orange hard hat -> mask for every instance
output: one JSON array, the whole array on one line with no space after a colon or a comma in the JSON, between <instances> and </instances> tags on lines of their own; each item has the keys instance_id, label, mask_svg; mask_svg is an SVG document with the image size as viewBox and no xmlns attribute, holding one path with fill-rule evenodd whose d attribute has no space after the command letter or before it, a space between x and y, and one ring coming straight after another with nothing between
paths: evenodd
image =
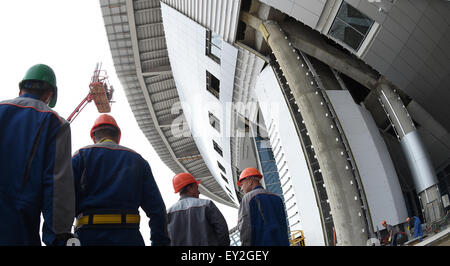
<instances>
[{"instance_id":1,"label":"orange hard hat","mask_svg":"<svg viewBox=\"0 0 450 266\"><path fill-rule=\"evenodd\" d=\"M120 143L121 135L121 131L114 118L111 116L107 114L102 114L96 119L92 128L90 132L90 135L93 141L94 141L94 133L96 128L102 125L110 125L114 127L118 130L118 143Z\"/></svg>"},{"instance_id":2,"label":"orange hard hat","mask_svg":"<svg viewBox=\"0 0 450 266\"><path fill-rule=\"evenodd\" d=\"M237 184L240 188L241 184L241 181L246 178L251 176L255 176L259 177L260 180L262 177L261 173L255 168L250 167L245 169L241 172L240 177L237 183Z\"/></svg>"},{"instance_id":3,"label":"orange hard hat","mask_svg":"<svg viewBox=\"0 0 450 266\"><path fill-rule=\"evenodd\" d=\"M173 182L174 192L177 193L184 187L190 184L195 183L200 184L201 182L202 181L197 181L191 174L187 173L180 173L176 175L175 175L172 181Z\"/></svg>"},{"instance_id":4,"label":"orange hard hat","mask_svg":"<svg viewBox=\"0 0 450 266\"><path fill-rule=\"evenodd\" d=\"M386 224L386 220L383 220L381 224L384 225Z\"/></svg>"}]
</instances>

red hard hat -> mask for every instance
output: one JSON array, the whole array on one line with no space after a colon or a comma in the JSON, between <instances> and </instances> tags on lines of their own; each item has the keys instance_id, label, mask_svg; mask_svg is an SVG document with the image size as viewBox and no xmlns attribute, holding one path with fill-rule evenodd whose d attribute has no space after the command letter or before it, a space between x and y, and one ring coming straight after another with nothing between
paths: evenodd
<instances>
[{"instance_id":1,"label":"red hard hat","mask_svg":"<svg viewBox=\"0 0 450 266\"><path fill-rule=\"evenodd\" d=\"M90 132L90 135L93 141L94 141L94 132L96 128L102 125L110 125L114 127L118 130L118 143L120 143L121 135L121 131L114 118L111 116L107 114L102 114L96 119L92 128Z\"/></svg>"},{"instance_id":2,"label":"red hard hat","mask_svg":"<svg viewBox=\"0 0 450 266\"><path fill-rule=\"evenodd\" d=\"M251 176L255 176L259 177L260 180L262 177L261 173L255 168L250 167L245 169L241 172L240 177L237 183L237 184L240 188L241 184L241 181L246 178Z\"/></svg>"},{"instance_id":3,"label":"red hard hat","mask_svg":"<svg viewBox=\"0 0 450 266\"><path fill-rule=\"evenodd\" d=\"M386 220L383 220L382 223L382 225L385 225L386 224Z\"/></svg>"},{"instance_id":4,"label":"red hard hat","mask_svg":"<svg viewBox=\"0 0 450 266\"><path fill-rule=\"evenodd\" d=\"M202 181L197 181L191 174L187 173L180 173L176 175L175 175L172 181L175 193L177 193L184 187L190 184L195 183L200 184L201 182Z\"/></svg>"}]
</instances>

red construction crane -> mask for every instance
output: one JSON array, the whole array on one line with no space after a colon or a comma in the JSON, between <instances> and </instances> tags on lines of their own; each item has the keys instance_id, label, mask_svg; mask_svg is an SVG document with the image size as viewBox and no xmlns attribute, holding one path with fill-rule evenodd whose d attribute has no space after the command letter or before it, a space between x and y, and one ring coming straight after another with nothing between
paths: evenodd
<instances>
[{"instance_id":1,"label":"red construction crane","mask_svg":"<svg viewBox=\"0 0 450 266\"><path fill-rule=\"evenodd\" d=\"M114 91L113 87L109 84L108 77L105 70L101 70L101 63L97 63L96 68L90 82L89 86L90 92L81 102L67 119L70 124L79 114L83 110L85 106L93 100L96 105L97 109L99 113L107 113L111 111L112 96Z\"/></svg>"}]
</instances>

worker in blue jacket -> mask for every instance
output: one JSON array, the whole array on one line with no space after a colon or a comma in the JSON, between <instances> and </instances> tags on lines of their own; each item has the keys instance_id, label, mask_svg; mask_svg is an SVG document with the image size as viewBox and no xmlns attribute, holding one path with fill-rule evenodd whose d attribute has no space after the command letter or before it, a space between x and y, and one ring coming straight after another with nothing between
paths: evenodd
<instances>
[{"instance_id":1,"label":"worker in blue jacket","mask_svg":"<svg viewBox=\"0 0 450 266\"><path fill-rule=\"evenodd\" d=\"M41 212L44 219L42 230L42 241L47 245L65 245L67 240L73 236L70 234L73 223L75 211L75 200L72 171L71 156L71 130L68 122L51 109L55 106L57 98L56 76L50 66L39 64L31 67L26 73L24 78L19 84L20 92L17 98L0 102L0 138L1 142L0 159L0 245L41 245L41 238L39 233Z\"/></svg>"},{"instance_id":2,"label":"worker in blue jacket","mask_svg":"<svg viewBox=\"0 0 450 266\"><path fill-rule=\"evenodd\" d=\"M243 246L288 246L289 242L288 231L285 212L285 208L282 199L277 195L264 189L259 182L262 176L258 170L254 168L247 168L242 171L237 184L245 194L240 204L238 219L238 229L240 232L240 239Z\"/></svg>"},{"instance_id":3,"label":"worker in blue jacket","mask_svg":"<svg viewBox=\"0 0 450 266\"><path fill-rule=\"evenodd\" d=\"M75 231L78 236L82 246L93 245L146 245L139 230L140 217L138 209L140 206L150 219L149 224L151 231L151 245L169 245L170 241L168 237L167 226L167 215L165 205L153 176L149 163L133 150L120 145L121 131L114 118L106 114L102 114L96 120L91 130L91 137L95 144L82 148L76 152L72 159L76 196L76 210L77 220L75 224Z\"/></svg>"}]
</instances>

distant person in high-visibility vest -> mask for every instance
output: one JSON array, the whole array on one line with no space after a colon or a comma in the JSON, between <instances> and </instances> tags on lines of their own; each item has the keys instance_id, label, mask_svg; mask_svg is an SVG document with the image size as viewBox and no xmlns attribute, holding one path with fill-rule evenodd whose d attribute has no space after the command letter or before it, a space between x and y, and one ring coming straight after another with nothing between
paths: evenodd
<instances>
[{"instance_id":1,"label":"distant person in high-visibility vest","mask_svg":"<svg viewBox=\"0 0 450 266\"><path fill-rule=\"evenodd\" d=\"M130 245L146 245L139 230L140 218L138 208L142 209L150 219L149 226L151 230L150 237L152 246L169 245L169 240L167 232L167 219L166 208L148 162L136 152L126 147L119 145L121 137L121 131L114 118L107 114L102 114L96 120L91 130L91 137L95 144L81 148L74 155L72 160L75 183L76 201L76 211L77 219L75 225L75 232L78 236L82 246L97 245L119 245L123 246Z\"/></svg>"},{"instance_id":2,"label":"distant person in high-visibility vest","mask_svg":"<svg viewBox=\"0 0 450 266\"><path fill-rule=\"evenodd\" d=\"M264 189L261 185L260 180L263 176L256 168L247 168L243 170L237 183L238 185L245 194L240 205L238 219L238 229L240 232L240 239L243 246L289 246L289 240L285 209L282 199L277 195Z\"/></svg>"},{"instance_id":3,"label":"distant person in high-visibility vest","mask_svg":"<svg viewBox=\"0 0 450 266\"><path fill-rule=\"evenodd\" d=\"M19 84L20 92L17 98L0 102L0 137L1 141L0 160L0 245L41 245L41 239L39 234L41 212L44 220L42 231L42 242L46 245L66 245L66 241L72 237L71 232L75 210L75 201L71 160L71 132L69 123L51 109L56 105L57 97L56 77L54 71L49 66L42 64L37 64L28 69L23 79Z\"/></svg>"},{"instance_id":4,"label":"distant person in high-visibility vest","mask_svg":"<svg viewBox=\"0 0 450 266\"><path fill-rule=\"evenodd\" d=\"M188 173L179 173L173 177L173 185L175 193L180 193L180 200L168 209L169 222L168 229L172 246L230 246L230 241L228 227L225 219L221 212L211 200L207 199L200 199L198 185L201 183Z\"/></svg>"}]
</instances>

